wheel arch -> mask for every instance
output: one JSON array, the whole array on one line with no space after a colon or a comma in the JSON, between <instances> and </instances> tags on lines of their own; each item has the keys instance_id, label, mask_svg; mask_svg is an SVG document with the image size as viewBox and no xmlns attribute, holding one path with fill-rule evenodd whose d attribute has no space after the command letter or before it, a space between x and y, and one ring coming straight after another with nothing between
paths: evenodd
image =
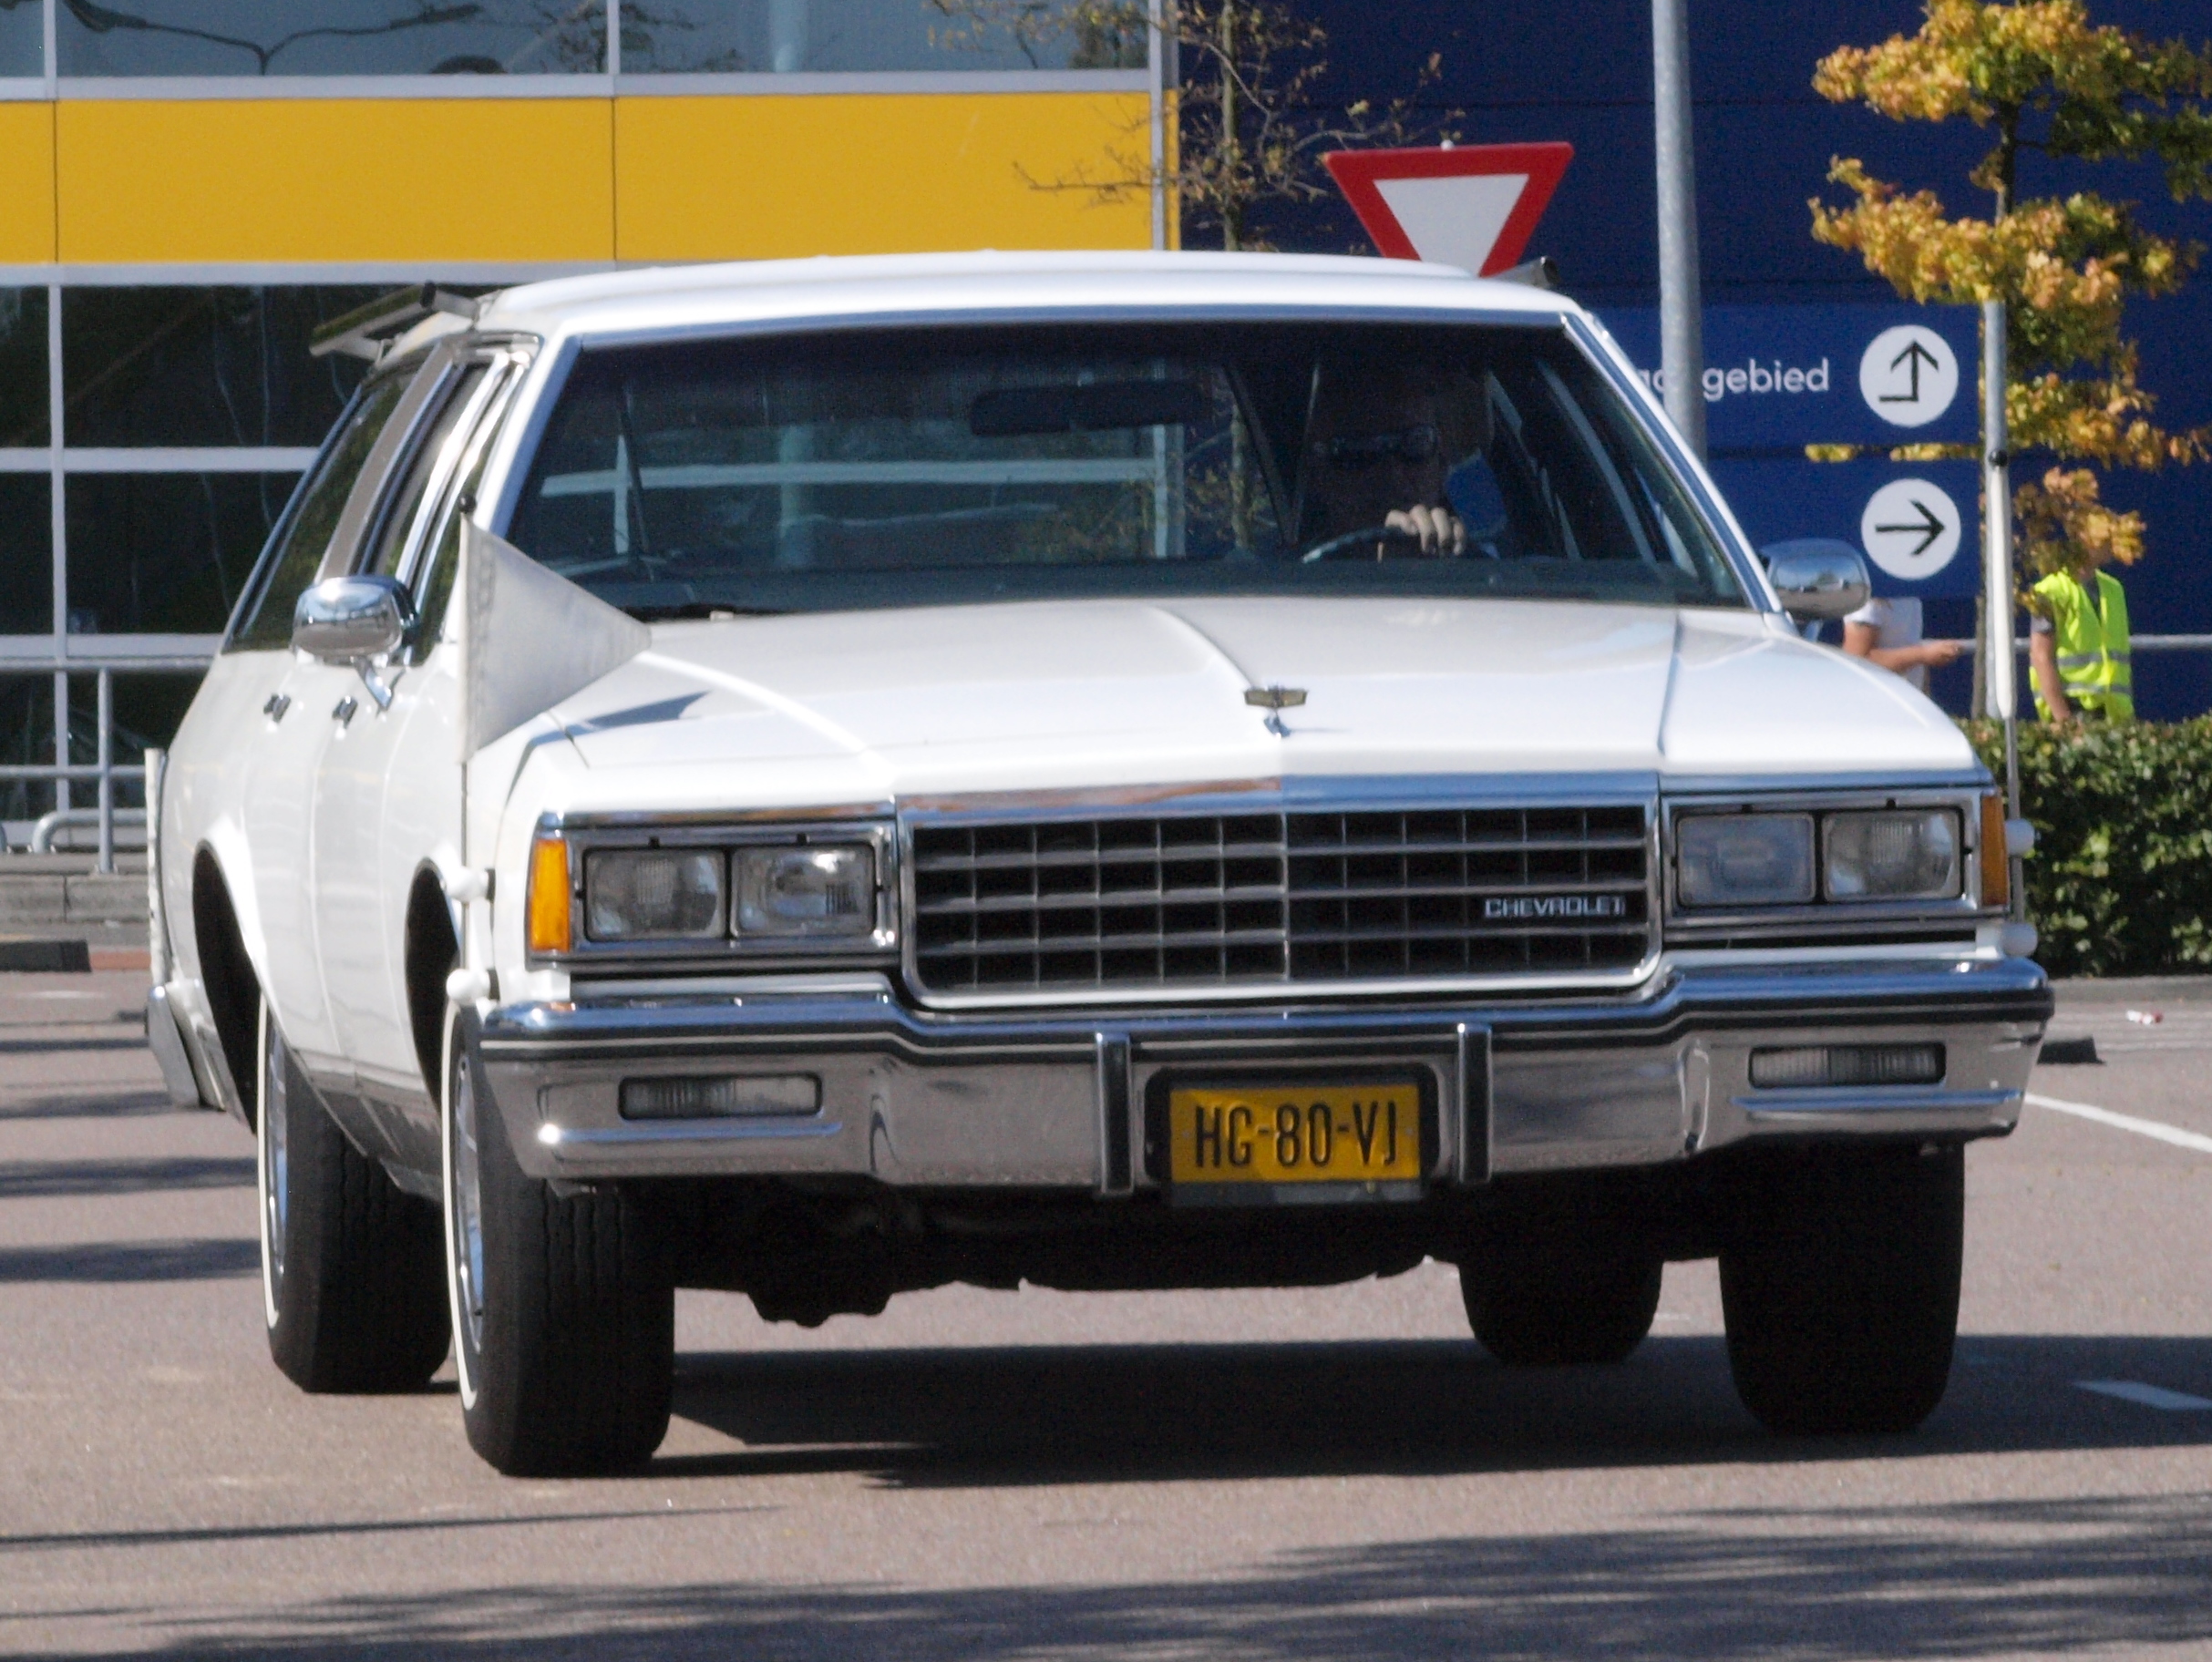
<instances>
[{"instance_id":1,"label":"wheel arch","mask_svg":"<svg viewBox=\"0 0 2212 1662\"><path fill-rule=\"evenodd\" d=\"M412 1042L427 1092L432 1103L442 1102L447 977L458 961L460 922L458 905L448 897L446 875L438 864L427 859L418 867L410 884L403 929L403 977Z\"/></svg>"},{"instance_id":2,"label":"wheel arch","mask_svg":"<svg viewBox=\"0 0 2212 1662\"><path fill-rule=\"evenodd\" d=\"M261 982L221 859L211 845L202 844L194 854L191 884L191 927L201 985L214 1026L229 1088L235 1100L230 1106L252 1129L255 1102L246 1084L256 1076Z\"/></svg>"}]
</instances>

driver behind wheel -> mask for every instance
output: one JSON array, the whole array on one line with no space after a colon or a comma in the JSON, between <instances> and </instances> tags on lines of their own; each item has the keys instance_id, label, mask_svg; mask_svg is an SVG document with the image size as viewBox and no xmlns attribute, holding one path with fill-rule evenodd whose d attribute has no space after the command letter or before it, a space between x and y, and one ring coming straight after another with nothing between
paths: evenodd
<instances>
[{"instance_id":1,"label":"driver behind wheel","mask_svg":"<svg viewBox=\"0 0 2212 1662\"><path fill-rule=\"evenodd\" d=\"M1446 477L1457 463L1487 448L1487 411L1477 383L1468 374L1399 364L1363 373L1350 366L1330 364L1318 371L1301 477L1301 543L1309 545L1373 528L1398 533L1403 541L1377 537L1373 558L1416 550L1424 557L1458 557L1467 552L1467 528L1446 496Z\"/></svg>"}]
</instances>

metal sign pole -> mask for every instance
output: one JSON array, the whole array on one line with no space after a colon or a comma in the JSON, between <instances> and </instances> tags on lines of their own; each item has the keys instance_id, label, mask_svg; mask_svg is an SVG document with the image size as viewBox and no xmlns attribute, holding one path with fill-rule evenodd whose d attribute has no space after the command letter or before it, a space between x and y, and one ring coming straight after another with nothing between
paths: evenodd
<instances>
[{"instance_id":1,"label":"metal sign pole","mask_svg":"<svg viewBox=\"0 0 2212 1662\"><path fill-rule=\"evenodd\" d=\"M1665 408L1696 455L1703 460L1706 451L1702 340L1702 303L1696 219L1686 0L1653 0L1655 122L1662 374Z\"/></svg>"},{"instance_id":2,"label":"metal sign pole","mask_svg":"<svg viewBox=\"0 0 2212 1662\"><path fill-rule=\"evenodd\" d=\"M1989 712L2003 722L2008 819L2022 818L2017 725L2016 650L2013 631L2014 600L2008 419L2005 400L2007 375L2006 308L2001 301L1985 301L1982 307L1984 467L1984 604ZM2025 918L2022 865L2018 856L2011 859L2011 915L2016 918Z\"/></svg>"}]
</instances>

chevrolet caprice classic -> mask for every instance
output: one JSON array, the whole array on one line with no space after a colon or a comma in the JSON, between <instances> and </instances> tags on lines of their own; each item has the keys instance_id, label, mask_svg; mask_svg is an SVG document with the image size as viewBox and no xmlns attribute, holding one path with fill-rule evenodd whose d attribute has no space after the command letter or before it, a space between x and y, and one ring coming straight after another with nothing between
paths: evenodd
<instances>
[{"instance_id":1,"label":"chevrolet caprice classic","mask_svg":"<svg viewBox=\"0 0 2212 1662\"><path fill-rule=\"evenodd\" d=\"M1751 1413L1785 1431L1902 1431L1939 1400L1957 1326L1964 1144L2011 1129L2052 1002L2023 926L2007 922L2006 821L1958 729L1900 679L1806 641L1793 621L1857 605L1866 579L1849 550L1794 548L1765 568L1603 329L1558 294L1417 264L1334 259L1079 254L815 261L577 277L470 299L423 288L341 319L321 344L373 364L277 528L164 765L155 769L151 1036L175 1097L228 1110L258 1139L266 1333L278 1367L311 1392L418 1388L453 1353L468 1441L503 1472L606 1471L649 1458L669 1421L675 1288L743 1291L766 1318L810 1324L943 1283L1130 1290L1351 1283L1438 1259L1456 1265L1474 1337L1507 1367L1619 1362L1650 1329L1665 1262L1718 1257L1733 1376Z\"/></svg>"}]
</instances>

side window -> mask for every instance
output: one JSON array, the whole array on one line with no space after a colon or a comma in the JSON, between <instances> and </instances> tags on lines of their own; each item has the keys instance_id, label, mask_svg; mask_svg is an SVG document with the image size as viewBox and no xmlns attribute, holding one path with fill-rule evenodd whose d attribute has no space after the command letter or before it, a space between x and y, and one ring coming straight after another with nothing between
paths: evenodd
<instances>
[{"instance_id":1,"label":"side window","mask_svg":"<svg viewBox=\"0 0 2212 1662\"><path fill-rule=\"evenodd\" d=\"M378 519L359 569L389 577L400 577L426 497L439 486L455 459L448 454L448 444L458 423L470 412L490 366L479 363L465 366L441 393L443 402L432 419L423 424L412 455L387 500L380 506Z\"/></svg>"},{"instance_id":2,"label":"side window","mask_svg":"<svg viewBox=\"0 0 2212 1662\"><path fill-rule=\"evenodd\" d=\"M458 571L462 523L473 511L494 437L500 426L506 395L515 384L512 375L502 370L500 383L491 387L481 419L477 420L443 499L433 541L418 568L417 600L420 621L416 654L418 660L436 647Z\"/></svg>"},{"instance_id":3,"label":"side window","mask_svg":"<svg viewBox=\"0 0 2212 1662\"><path fill-rule=\"evenodd\" d=\"M264 557L267 573L250 610L233 634L229 650L282 650L290 644L293 610L299 596L313 581L360 474L413 377L403 373L371 384L358 395L309 478L273 549Z\"/></svg>"}]
</instances>

